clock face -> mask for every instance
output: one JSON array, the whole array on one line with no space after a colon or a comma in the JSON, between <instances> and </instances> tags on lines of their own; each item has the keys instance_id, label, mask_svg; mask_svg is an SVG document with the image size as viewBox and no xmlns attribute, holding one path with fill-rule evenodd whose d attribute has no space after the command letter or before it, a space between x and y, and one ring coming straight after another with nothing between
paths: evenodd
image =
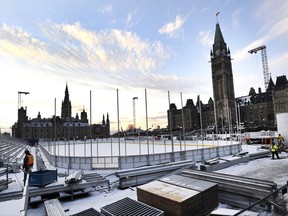
<instances>
[{"instance_id":1,"label":"clock face","mask_svg":"<svg viewBox=\"0 0 288 216\"><path fill-rule=\"evenodd\" d=\"M216 50L216 55L219 55L220 54L220 50L218 50L220 49Z\"/></svg>"}]
</instances>

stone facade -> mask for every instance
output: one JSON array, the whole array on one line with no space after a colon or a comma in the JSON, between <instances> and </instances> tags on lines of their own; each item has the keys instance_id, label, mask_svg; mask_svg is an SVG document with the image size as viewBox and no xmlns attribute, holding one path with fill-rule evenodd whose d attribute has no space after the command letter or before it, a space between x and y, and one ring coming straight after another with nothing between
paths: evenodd
<instances>
[{"instance_id":1,"label":"stone facade","mask_svg":"<svg viewBox=\"0 0 288 216\"><path fill-rule=\"evenodd\" d=\"M232 67L230 53L230 51L225 42L221 32L219 24L217 23L216 28L213 49L210 54L211 56L211 64L214 102L211 97L207 104L203 104L198 95L197 103L195 105L192 99L188 99L186 104L183 108L183 115L182 113L182 109L177 109L176 104L170 104L170 108L167 112L168 116L168 128L172 127L172 130L176 130L183 127L182 118L184 121L184 127L186 131L193 131L201 128L201 122L203 129L210 128L214 128L213 131L215 131L215 124L219 130L229 131L228 125L230 124L232 131L236 131L237 129L236 123L241 122L241 127L243 126L252 130L275 130L277 125L276 118L276 113L281 113L288 112L288 82L285 75L277 77L275 85L271 77L266 92L262 92L259 87L257 94L254 88L251 88L247 96L244 96L236 98L234 96L234 89ZM171 113L171 118L169 117L169 113Z\"/></svg>"},{"instance_id":2,"label":"stone facade","mask_svg":"<svg viewBox=\"0 0 288 216\"><path fill-rule=\"evenodd\" d=\"M30 139L59 140L78 139L82 140L88 138L102 138L110 136L110 122L108 113L105 120L104 114L103 119L101 124L94 124L90 125L88 122L87 113L84 108L81 113L81 117L80 119L77 112L76 117L71 116L72 107L69 99L69 95L68 86L66 85L64 100L62 102L61 117L57 116L53 116L52 118L42 118L39 111L37 118L32 119L28 120L26 109L22 107L18 110L18 120L12 127L12 133L13 137L25 139L29 140Z\"/></svg>"}]
</instances>

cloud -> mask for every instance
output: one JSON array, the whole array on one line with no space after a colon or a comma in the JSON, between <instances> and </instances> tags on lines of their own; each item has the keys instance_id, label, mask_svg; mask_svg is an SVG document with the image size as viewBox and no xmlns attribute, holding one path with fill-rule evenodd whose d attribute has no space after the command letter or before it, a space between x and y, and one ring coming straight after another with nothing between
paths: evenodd
<instances>
[{"instance_id":1,"label":"cloud","mask_svg":"<svg viewBox=\"0 0 288 216\"><path fill-rule=\"evenodd\" d=\"M279 39L281 40L288 37L288 20L287 16L288 12L288 2L283 3L280 8L277 4L270 1L264 1L255 13L259 18L264 27L259 30L259 34L263 35L258 38L236 53L233 57L236 61L245 59L249 56L248 51L260 46L264 45L268 43L272 40ZM265 16L262 15L265 14Z\"/></svg>"},{"instance_id":2,"label":"cloud","mask_svg":"<svg viewBox=\"0 0 288 216\"><path fill-rule=\"evenodd\" d=\"M175 38L179 37L180 34L182 29L181 29L185 21L180 15L177 15L174 22L171 22L164 25L159 31L160 34L164 34L171 38Z\"/></svg>"},{"instance_id":3,"label":"cloud","mask_svg":"<svg viewBox=\"0 0 288 216\"><path fill-rule=\"evenodd\" d=\"M237 28L239 24L240 14L242 10L243 9L239 8L235 10L232 15L232 19L234 28Z\"/></svg>"},{"instance_id":4,"label":"cloud","mask_svg":"<svg viewBox=\"0 0 288 216\"><path fill-rule=\"evenodd\" d=\"M200 14L201 14L207 11L208 9L208 7L204 7L201 11Z\"/></svg>"},{"instance_id":5,"label":"cloud","mask_svg":"<svg viewBox=\"0 0 288 216\"><path fill-rule=\"evenodd\" d=\"M288 18L283 18L285 19L282 19L274 23L273 27L272 25L269 31L269 36L272 38L281 36L286 34L287 32L288 34Z\"/></svg>"},{"instance_id":6,"label":"cloud","mask_svg":"<svg viewBox=\"0 0 288 216\"><path fill-rule=\"evenodd\" d=\"M252 42L242 49L238 51L233 55L233 59L236 61L238 61L248 58L246 57L250 57L250 55L252 55L247 52L258 47L264 45L267 40L267 37L262 37L264 38L259 38L259 39Z\"/></svg>"},{"instance_id":7,"label":"cloud","mask_svg":"<svg viewBox=\"0 0 288 216\"><path fill-rule=\"evenodd\" d=\"M136 16L138 11L136 10L130 13L128 13L125 23L127 26L131 28L132 27L138 24L139 22L140 21L134 18L138 16Z\"/></svg>"},{"instance_id":8,"label":"cloud","mask_svg":"<svg viewBox=\"0 0 288 216\"><path fill-rule=\"evenodd\" d=\"M203 46L207 46L212 47L214 40L213 35L212 37L211 32L210 30L208 31L203 31L199 32L199 39L201 43Z\"/></svg>"},{"instance_id":9,"label":"cloud","mask_svg":"<svg viewBox=\"0 0 288 216\"><path fill-rule=\"evenodd\" d=\"M40 52L45 50L45 43L33 37L29 33L18 27L11 27L3 23L0 27L0 37L1 47L0 51L2 55L9 55L9 54L24 58L28 58L25 56L32 57L29 55L33 55L33 51L36 52L36 51ZM19 48L16 47L21 47Z\"/></svg>"},{"instance_id":10,"label":"cloud","mask_svg":"<svg viewBox=\"0 0 288 216\"><path fill-rule=\"evenodd\" d=\"M113 8L112 4L108 4L108 5L103 6L98 9L99 13L102 14L107 14L108 15L112 13L113 12Z\"/></svg>"},{"instance_id":11,"label":"cloud","mask_svg":"<svg viewBox=\"0 0 288 216\"><path fill-rule=\"evenodd\" d=\"M269 59L269 70L274 72L273 73L273 74L277 74L278 76L283 75L283 71L285 71L287 70L287 66L288 52L284 52L279 55L275 56L274 57Z\"/></svg>"},{"instance_id":12,"label":"cloud","mask_svg":"<svg viewBox=\"0 0 288 216\"><path fill-rule=\"evenodd\" d=\"M132 32L115 29L97 31L93 31L83 28L79 22L72 24L57 24L50 22L46 22L39 26L41 35L38 39L30 33L20 28L4 24L0 26L0 55L12 59L17 64L26 64L30 69L34 68L39 73L43 72L60 77L68 77L76 82L82 82L92 86L94 82L111 87L124 86L130 86L142 88L167 89L172 86L176 89L191 89L192 78L172 77L166 74L161 69L167 59L171 58L172 51L160 41L150 41L141 39L138 35ZM181 88L172 83L176 81L182 83Z\"/></svg>"},{"instance_id":13,"label":"cloud","mask_svg":"<svg viewBox=\"0 0 288 216\"><path fill-rule=\"evenodd\" d=\"M176 15L175 21L165 24L162 28L157 31L161 34L162 34L166 35L171 38L176 38L180 36L182 32L182 28L185 23L188 19L192 13L195 7L192 7L184 17L183 17L180 15Z\"/></svg>"},{"instance_id":14,"label":"cloud","mask_svg":"<svg viewBox=\"0 0 288 216\"><path fill-rule=\"evenodd\" d=\"M271 28L272 28L280 22L281 24L282 20L283 20L287 19L288 9L288 2L286 1L282 1L280 6L274 2L272 1L266 0L261 3L259 7L255 12L256 17L263 23L263 27L259 30L258 34L269 32ZM277 33L277 29L273 29L276 31L273 31ZM282 31L282 29L278 29L279 31Z\"/></svg>"}]
</instances>

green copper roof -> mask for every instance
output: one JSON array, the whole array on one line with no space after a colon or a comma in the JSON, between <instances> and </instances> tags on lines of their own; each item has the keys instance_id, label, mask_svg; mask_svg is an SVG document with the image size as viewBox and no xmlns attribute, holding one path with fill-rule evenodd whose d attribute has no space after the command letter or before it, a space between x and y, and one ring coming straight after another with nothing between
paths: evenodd
<instances>
[{"instance_id":1,"label":"green copper roof","mask_svg":"<svg viewBox=\"0 0 288 216\"><path fill-rule=\"evenodd\" d=\"M218 45L225 44L225 43L220 27L218 22L216 25L216 28L214 40L214 45Z\"/></svg>"}]
</instances>

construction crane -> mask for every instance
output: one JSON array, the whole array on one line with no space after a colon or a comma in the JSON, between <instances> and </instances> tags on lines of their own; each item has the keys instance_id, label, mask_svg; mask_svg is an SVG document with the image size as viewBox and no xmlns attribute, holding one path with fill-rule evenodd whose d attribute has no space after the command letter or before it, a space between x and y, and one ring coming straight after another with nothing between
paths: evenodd
<instances>
[{"instance_id":1,"label":"construction crane","mask_svg":"<svg viewBox=\"0 0 288 216\"><path fill-rule=\"evenodd\" d=\"M269 83L269 78L268 63L266 50L266 46L264 45L259 47L258 47L247 52L251 53L249 54L258 53L256 52L261 51L262 60L262 64L263 70L264 80L265 90L267 90Z\"/></svg>"},{"instance_id":2,"label":"construction crane","mask_svg":"<svg viewBox=\"0 0 288 216\"><path fill-rule=\"evenodd\" d=\"M18 108L19 110L22 106L22 100L21 96L22 94L26 95L30 93L28 92L18 91Z\"/></svg>"},{"instance_id":3,"label":"construction crane","mask_svg":"<svg viewBox=\"0 0 288 216\"><path fill-rule=\"evenodd\" d=\"M133 97L133 122L134 130L136 130L136 115L135 102L136 98L138 101L138 97Z\"/></svg>"}]
</instances>

